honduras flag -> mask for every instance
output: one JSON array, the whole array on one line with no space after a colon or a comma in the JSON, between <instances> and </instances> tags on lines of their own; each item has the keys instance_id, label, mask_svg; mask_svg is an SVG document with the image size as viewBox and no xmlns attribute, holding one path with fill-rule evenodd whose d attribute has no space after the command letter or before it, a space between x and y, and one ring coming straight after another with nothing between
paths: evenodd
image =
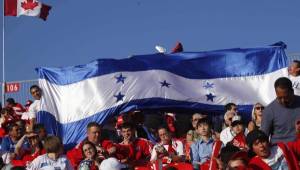
<instances>
[{"instance_id":1,"label":"honduras flag","mask_svg":"<svg viewBox=\"0 0 300 170\"><path fill-rule=\"evenodd\" d=\"M78 142L84 139L87 124L92 121L102 123L108 118L120 113L140 109L163 109L168 108L189 109L197 111L222 112L225 104L232 102L238 105L240 112L249 112L255 102L260 102L266 105L275 98L274 83L278 77L287 76L287 57L282 46L270 46L263 48L249 48L243 49L239 48L204 52L186 52L171 54L160 54L139 55L123 59L99 59L87 64L70 67L56 68L41 67L37 69L39 74L39 83L43 91L41 102L42 111L37 114L38 122L43 123L51 133L61 136L65 144Z\"/></svg>"}]
</instances>

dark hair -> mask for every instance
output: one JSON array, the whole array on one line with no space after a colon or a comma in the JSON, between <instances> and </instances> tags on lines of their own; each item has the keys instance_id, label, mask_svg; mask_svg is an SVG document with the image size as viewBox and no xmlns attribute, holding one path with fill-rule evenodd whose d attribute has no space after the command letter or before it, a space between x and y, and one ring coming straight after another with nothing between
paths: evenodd
<instances>
[{"instance_id":1,"label":"dark hair","mask_svg":"<svg viewBox=\"0 0 300 170\"><path fill-rule=\"evenodd\" d=\"M30 87L30 91L35 88L39 89L40 91L40 87L37 85L33 85Z\"/></svg>"},{"instance_id":2,"label":"dark hair","mask_svg":"<svg viewBox=\"0 0 300 170\"><path fill-rule=\"evenodd\" d=\"M12 131L14 127L20 127L15 123L10 123L7 127L7 131L10 132Z\"/></svg>"},{"instance_id":3,"label":"dark hair","mask_svg":"<svg viewBox=\"0 0 300 170\"><path fill-rule=\"evenodd\" d=\"M55 136L49 136L45 138L44 143L44 149L45 149L47 153L57 153L63 149L63 145L59 137Z\"/></svg>"},{"instance_id":4,"label":"dark hair","mask_svg":"<svg viewBox=\"0 0 300 170\"><path fill-rule=\"evenodd\" d=\"M169 129L165 126L159 126L157 129L157 133L160 129L165 129L169 134Z\"/></svg>"},{"instance_id":5,"label":"dark hair","mask_svg":"<svg viewBox=\"0 0 300 170\"><path fill-rule=\"evenodd\" d=\"M124 122L123 124L122 122L121 129L129 129L127 128L131 129L131 130L135 128L133 124L129 122Z\"/></svg>"},{"instance_id":6,"label":"dark hair","mask_svg":"<svg viewBox=\"0 0 300 170\"><path fill-rule=\"evenodd\" d=\"M44 126L44 124L38 123L39 124L35 124L33 127L33 132L35 133L39 133L41 129L45 129L46 130Z\"/></svg>"},{"instance_id":7,"label":"dark hair","mask_svg":"<svg viewBox=\"0 0 300 170\"><path fill-rule=\"evenodd\" d=\"M13 98L9 98L5 101L10 104L15 104L15 100Z\"/></svg>"},{"instance_id":8,"label":"dark hair","mask_svg":"<svg viewBox=\"0 0 300 170\"><path fill-rule=\"evenodd\" d=\"M101 126L96 122L90 122L89 124L88 122L87 129L90 129L92 127L96 127L101 128Z\"/></svg>"},{"instance_id":9,"label":"dark hair","mask_svg":"<svg viewBox=\"0 0 300 170\"><path fill-rule=\"evenodd\" d=\"M211 128L212 128L212 124L210 120L209 119L205 117L206 118L202 118L198 120L197 124L197 128L202 124L206 124Z\"/></svg>"},{"instance_id":10,"label":"dark hair","mask_svg":"<svg viewBox=\"0 0 300 170\"><path fill-rule=\"evenodd\" d=\"M4 113L6 112L10 113L12 111L11 108L2 108L1 112L1 116L2 114L6 114Z\"/></svg>"},{"instance_id":11,"label":"dark hair","mask_svg":"<svg viewBox=\"0 0 300 170\"><path fill-rule=\"evenodd\" d=\"M288 78L284 77L281 77L277 79L274 84L275 89L278 88L284 89L293 90L292 83Z\"/></svg>"},{"instance_id":12,"label":"dark hair","mask_svg":"<svg viewBox=\"0 0 300 170\"><path fill-rule=\"evenodd\" d=\"M298 60L293 60L294 63L296 63L298 68L300 68L300 61Z\"/></svg>"},{"instance_id":13,"label":"dark hair","mask_svg":"<svg viewBox=\"0 0 300 170\"><path fill-rule=\"evenodd\" d=\"M232 106L236 106L236 104L234 103L228 103L224 106L226 112L227 111L232 109Z\"/></svg>"},{"instance_id":14,"label":"dark hair","mask_svg":"<svg viewBox=\"0 0 300 170\"><path fill-rule=\"evenodd\" d=\"M84 158L86 158L84 154L83 146L87 144L91 145L93 148L95 152L94 158L96 158L97 154L97 150L95 145L91 142L87 140L85 140L82 145L81 149L83 157Z\"/></svg>"},{"instance_id":15,"label":"dark hair","mask_svg":"<svg viewBox=\"0 0 300 170\"><path fill-rule=\"evenodd\" d=\"M253 144L256 140L258 140L261 142L262 142L266 141L269 142L269 138L263 131L255 129L255 130L252 131L248 133L247 137L246 138L247 144L249 147L251 152Z\"/></svg>"},{"instance_id":16,"label":"dark hair","mask_svg":"<svg viewBox=\"0 0 300 170\"><path fill-rule=\"evenodd\" d=\"M225 167L226 167L231 157L236 153L240 151L241 150L237 147L229 143L225 146L225 147L221 149L220 156L222 162L224 163Z\"/></svg>"}]
</instances>

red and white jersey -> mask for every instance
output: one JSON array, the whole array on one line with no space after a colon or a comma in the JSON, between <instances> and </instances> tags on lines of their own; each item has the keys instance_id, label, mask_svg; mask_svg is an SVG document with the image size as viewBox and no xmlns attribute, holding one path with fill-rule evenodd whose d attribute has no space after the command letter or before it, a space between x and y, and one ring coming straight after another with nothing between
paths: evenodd
<instances>
[{"instance_id":1,"label":"red and white jersey","mask_svg":"<svg viewBox=\"0 0 300 170\"><path fill-rule=\"evenodd\" d=\"M177 140L173 140L172 139L171 144L167 145L162 145L164 144L160 143L154 146L151 153L151 157L150 161L154 161L158 159L158 154L160 153L157 153L157 147L163 146L166 151L170 154L174 154L180 156L184 155L183 143L181 141Z\"/></svg>"},{"instance_id":2,"label":"red and white jersey","mask_svg":"<svg viewBox=\"0 0 300 170\"><path fill-rule=\"evenodd\" d=\"M21 116L24 111L25 113L25 110L21 104L20 103L16 103L15 106L12 107L12 108L14 111L16 115Z\"/></svg>"}]
</instances>

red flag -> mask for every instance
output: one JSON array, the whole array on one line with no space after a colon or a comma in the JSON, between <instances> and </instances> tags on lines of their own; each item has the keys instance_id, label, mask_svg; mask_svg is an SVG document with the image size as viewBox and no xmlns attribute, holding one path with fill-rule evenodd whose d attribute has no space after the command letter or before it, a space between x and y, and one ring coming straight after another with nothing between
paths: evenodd
<instances>
[{"instance_id":1,"label":"red flag","mask_svg":"<svg viewBox=\"0 0 300 170\"><path fill-rule=\"evenodd\" d=\"M51 10L51 6L46 5L41 3L36 0L4 0L4 15L7 16L17 16L17 17L21 15L32 16L36 16L44 20L46 20L50 10Z\"/></svg>"}]
</instances>

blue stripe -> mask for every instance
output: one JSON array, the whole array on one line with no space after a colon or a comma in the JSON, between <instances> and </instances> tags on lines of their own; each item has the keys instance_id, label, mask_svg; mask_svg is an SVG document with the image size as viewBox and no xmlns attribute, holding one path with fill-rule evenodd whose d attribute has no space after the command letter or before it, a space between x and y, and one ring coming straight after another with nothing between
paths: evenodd
<instances>
[{"instance_id":1,"label":"blue stripe","mask_svg":"<svg viewBox=\"0 0 300 170\"><path fill-rule=\"evenodd\" d=\"M94 114L94 115L78 121L70 123L62 124L56 121L53 115L47 112L39 112L37 115L37 121L44 124L46 128L48 133L57 135L62 137L64 144L69 144L71 145L83 140L86 136L86 127L88 123L94 121L98 122L102 124L106 119L110 117L115 116L114 113L123 113L134 110L152 109L173 111L175 112L179 110L183 111L183 110L191 112L193 111L196 112L223 114L224 112L224 106L220 105L211 105L198 103L194 102L180 101L158 98L151 98L147 99L141 99L128 102L116 107ZM238 105L239 111L241 113L246 113L248 114L243 114L243 118L249 119L251 116L252 105ZM59 114L64 114L63 112ZM72 114L71 112L67 114Z\"/></svg>"},{"instance_id":2,"label":"blue stripe","mask_svg":"<svg viewBox=\"0 0 300 170\"><path fill-rule=\"evenodd\" d=\"M235 77L260 75L272 72L282 68L287 67L287 57L282 47L269 47L263 48L239 49L241 48L204 52L198 52L196 53L188 52L172 54L159 54L141 55L123 59L102 59L96 60L88 64L61 68L53 68L41 67L36 69L41 79L45 79L52 83L60 85L65 85L75 83L86 79L95 77L116 72L130 72L152 70L163 70L191 79L208 79L230 77Z\"/></svg>"}]
</instances>

